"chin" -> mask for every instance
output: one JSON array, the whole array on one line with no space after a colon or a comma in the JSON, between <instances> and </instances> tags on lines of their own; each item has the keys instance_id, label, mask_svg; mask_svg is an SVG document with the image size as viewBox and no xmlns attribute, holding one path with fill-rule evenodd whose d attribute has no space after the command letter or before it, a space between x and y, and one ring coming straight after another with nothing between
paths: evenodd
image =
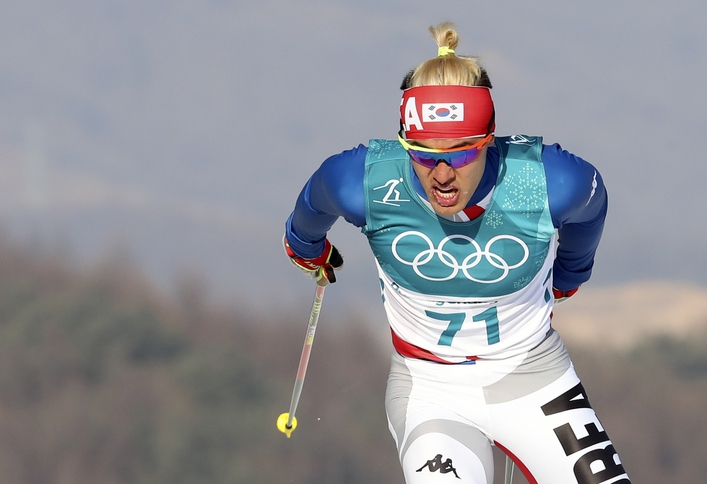
<instances>
[{"instance_id":1,"label":"chin","mask_svg":"<svg viewBox=\"0 0 707 484\"><path fill-rule=\"evenodd\" d=\"M453 215L457 213L462 210L458 205L448 206L443 206L435 204L432 209L438 214L443 215Z\"/></svg>"}]
</instances>

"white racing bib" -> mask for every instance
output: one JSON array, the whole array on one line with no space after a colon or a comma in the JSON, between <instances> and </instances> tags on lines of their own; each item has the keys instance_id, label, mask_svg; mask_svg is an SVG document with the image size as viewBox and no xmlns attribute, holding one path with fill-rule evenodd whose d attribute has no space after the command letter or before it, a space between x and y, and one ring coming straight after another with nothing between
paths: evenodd
<instances>
[{"instance_id":1,"label":"white racing bib","mask_svg":"<svg viewBox=\"0 0 707 484\"><path fill-rule=\"evenodd\" d=\"M517 292L497 297L474 298L434 296L426 295L400 287L378 264L384 306L391 329L396 337L408 344L432 354L441 360L451 363L460 363L481 358L505 358L527 352L541 342L550 328L550 317L554 301L551 289L551 273L554 250L550 250L542 268L530 283Z\"/></svg>"}]
</instances>

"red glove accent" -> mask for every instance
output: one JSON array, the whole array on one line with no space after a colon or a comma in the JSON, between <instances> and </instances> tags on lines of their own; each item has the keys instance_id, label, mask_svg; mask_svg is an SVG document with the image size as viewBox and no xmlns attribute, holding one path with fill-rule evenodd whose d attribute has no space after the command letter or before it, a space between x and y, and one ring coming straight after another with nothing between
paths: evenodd
<instances>
[{"instance_id":1,"label":"red glove accent","mask_svg":"<svg viewBox=\"0 0 707 484\"><path fill-rule=\"evenodd\" d=\"M579 287L569 290L562 291L553 287L553 293L556 304L562 302L575 294L579 289Z\"/></svg>"},{"instance_id":2,"label":"red glove accent","mask_svg":"<svg viewBox=\"0 0 707 484\"><path fill-rule=\"evenodd\" d=\"M285 237L284 244L286 253L294 265L319 280L323 277L326 277L328 281L332 283L336 282L335 270L340 270L343 266L343 259L339 252L329 241L325 239L325 247L323 253L318 257L309 259L297 256L291 248Z\"/></svg>"}]
</instances>

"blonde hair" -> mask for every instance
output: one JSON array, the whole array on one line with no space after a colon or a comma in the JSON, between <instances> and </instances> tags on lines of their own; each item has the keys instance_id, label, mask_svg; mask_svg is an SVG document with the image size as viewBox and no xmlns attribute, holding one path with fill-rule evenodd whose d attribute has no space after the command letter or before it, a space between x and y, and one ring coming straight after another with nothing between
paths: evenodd
<instances>
[{"instance_id":1,"label":"blonde hair","mask_svg":"<svg viewBox=\"0 0 707 484\"><path fill-rule=\"evenodd\" d=\"M438 46L441 55L423 62L407 74L400 89L429 85L459 85L492 87L487 72L479 65L477 57L457 56L454 52L460 40L454 24L450 22L444 22L436 26L428 27Z\"/></svg>"}]
</instances>

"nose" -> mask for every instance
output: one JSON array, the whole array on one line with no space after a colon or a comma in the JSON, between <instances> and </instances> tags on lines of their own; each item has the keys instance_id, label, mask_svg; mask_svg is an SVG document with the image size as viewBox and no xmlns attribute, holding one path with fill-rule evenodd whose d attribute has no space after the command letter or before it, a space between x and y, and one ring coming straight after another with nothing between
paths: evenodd
<instances>
[{"instance_id":1,"label":"nose","mask_svg":"<svg viewBox=\"0 0 707 484\"><path fill-rule=\"evenodd\" d=\"M433 177L439 184L444 185L450 183L454 180L456 175L454 170L449 164L442 160L440 160L435 166L433 170Z\"/></svg>"}]
</instances>

